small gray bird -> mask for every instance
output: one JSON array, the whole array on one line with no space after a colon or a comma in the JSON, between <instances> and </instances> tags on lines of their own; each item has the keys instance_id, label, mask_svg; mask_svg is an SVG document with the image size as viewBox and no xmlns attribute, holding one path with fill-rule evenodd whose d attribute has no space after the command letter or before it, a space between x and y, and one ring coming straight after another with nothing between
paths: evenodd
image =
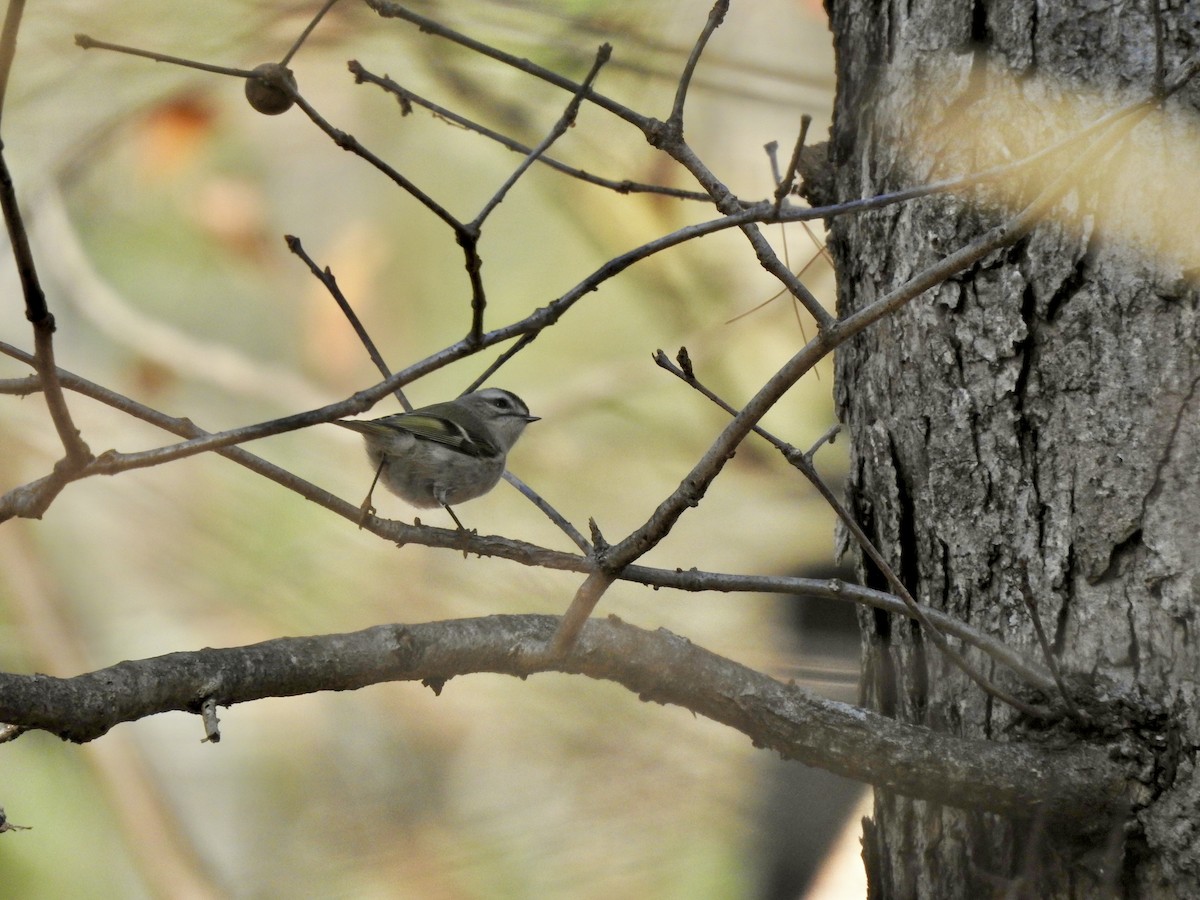
<instances>
[{"instance_id":1,"label":"small gray bird","mask_svg":"<svg viewBox=\"0 0 1200 900\"><path fill-rule=\"evenodd\" d=\"M498 483L505 469L506 456L529 423L539 420L515 394L499 388L487 388L447 402L437 403L408 412L371 420L340 420L333 423L363 434L369 459L376 470L376 482L381 479L387 488L417 508L445 507L460 529L465 530L450 507L487 494ZM362 506L363 520L372 509L370 491Z\"/></svg>"}]
</instances>

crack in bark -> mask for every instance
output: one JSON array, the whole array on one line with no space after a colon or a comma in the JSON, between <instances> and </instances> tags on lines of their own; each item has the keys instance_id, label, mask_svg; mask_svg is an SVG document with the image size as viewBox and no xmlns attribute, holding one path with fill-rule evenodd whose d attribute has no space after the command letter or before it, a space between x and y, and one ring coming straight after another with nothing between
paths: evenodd
<instances>
[{"instance_id":1,"label":"crack in bark","mask_svg":"<svg viewBox=\"0 0 1200 900\"><path fill-rule=\"evenodd\" d=\"M1089 239L1075 262L1069 274L1060 281L1047 303L1044 318L1047 324L1055 323L1059 314L1064 306L1089 282L1088 270L1090 266L1091 243Z\"/></svg>"}]
</instances>

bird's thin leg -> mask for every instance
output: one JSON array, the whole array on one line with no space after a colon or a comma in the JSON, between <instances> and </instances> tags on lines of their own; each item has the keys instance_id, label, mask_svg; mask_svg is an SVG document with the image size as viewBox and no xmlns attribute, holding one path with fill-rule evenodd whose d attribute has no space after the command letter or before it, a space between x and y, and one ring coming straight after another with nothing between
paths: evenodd
<instances>
[{"instance_id":1,"label":"bird's thin leg","mask_svg":"<svg viewBox=\"0 0 1200 900\"><path fill-rule=\"evenodd\" d=\"M381 460L367 494L359 508L359 513L358 526L361 531L368 516L372 515L377 511L372 503L373 492L378 482L384 467L387 462L386 457Z\"/></svg>"},{"instance_id":2,"label":"bird's thin leg","mask_svg":"<svg viewBox=\"0 0 1200 900\"><path fill-rule=\"evenodd\" d=\"M473 529L469 531L463 526L461 522L448 504L442 503L443 507L454 521L458 529L458 533L462 541L462 550L464 559L468 558L468 545L470 537L478 533Z\"/></svg>"},{"instance_id":3,"label":"bird's thin leg","mask_svg":"<svg viewBox=\"0 0 1200 900\"><path fill-rule=\"evenodd\" d=\"M450 506L446 504L442 504L446 511L451 517L460 531L465 532L467 531Z\"/></svg>"}]
</instances>

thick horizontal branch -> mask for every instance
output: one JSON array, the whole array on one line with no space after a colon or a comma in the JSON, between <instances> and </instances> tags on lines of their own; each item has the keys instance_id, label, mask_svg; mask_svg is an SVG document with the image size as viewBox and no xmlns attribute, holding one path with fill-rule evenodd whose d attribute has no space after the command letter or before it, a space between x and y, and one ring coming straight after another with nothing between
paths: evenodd
<instances>
[{"instance_id":1,"label":"thick horizontal branch","mask_svg":"<svg viewBox=\"0 0 1200 900\"><path fill-rule=\"evenodd\" d=\"M385 681L420 681L438 691L453 677L479 672L500 673L523 678L539 672L558 671L618 682L645 700L680 706L746 733L756 745L774 749L785 757L934 802L1021 817L1037 815L1078 827L1102 827L1126 807L1124 777L1100 747L1053 749L961 739L900 723L849 705L822 699L701 648L665 630L647 631L614 619L588 621L570 653L555 659L544 652L560 620L550 616L526 615L464 619L416 625L384 625L349 634L277 639L245 647L179 652L147 660L123 662L103 670L66 679L37 675L0 674L0 722L49 731L79 743L97 738L117 724L168 711L199 712L206 701L222 705L329 690L350 690Z\"/></svg>"}]
</instances>

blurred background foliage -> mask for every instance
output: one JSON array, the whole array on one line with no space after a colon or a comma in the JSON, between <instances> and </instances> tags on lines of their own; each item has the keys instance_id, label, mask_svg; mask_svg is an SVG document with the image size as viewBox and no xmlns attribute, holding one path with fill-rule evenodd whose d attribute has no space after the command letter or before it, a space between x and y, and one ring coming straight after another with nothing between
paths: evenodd
<instances>
[{"instance_id":1,"label":"blurred background foliage","mask_svg":"<svg viewBox=\"0 0 1200 900\"><path fill-rule=\"evenodd\" d=\"M678 709L651 706L613 685L548 674L525 682L483 675L450 682L439 698L414 683L251 704L221 711L223 742L206 746L195 718L172 714L122 727L82 749L37 732L0 748L0 799L11 819L35 830L0 837L0 883L9 897L736 897L761 895L759 819L770 761L740 735ZM378 377L333 302L282 243L288 232L334 274L394 369L462 337L470 293L452 233L358 158L337 149L297 110L267 119L246 106L241 81L72 45L74 33L246 69L283 55L318 3L139 3L31 5L18 50L3 134L58 328L59 365L213 431L320 406L375 383ZM0 666L65 675L171 651L495 612L563 612L580 577L412 546L397 549L215 455L70 485L40 522L7 522L0 533ZM611 540L638 526L676 485L726 421L723 413L651 363L652 352L687 345L701 379L738 405L805 341L791 302L780 298L739 319L778 292L741 236L726 232L644 261L589 296L494 377L543 417L510 457L510 467L583 530L592 516ZM378 88L353 85L347 58L527 144L538 142L568 100L548 85L341 0L291 63L302 92L333 124L350 132L459 216L472 218L520 157L418 110L407 118ZM688 103L687 136L699 154L740 197L763 198L774 189L763 143L778 140L785 162L802 113L814 115L813 141L824 137L832 98L832 58L818 2L759 0L736 4L704 56ZM704 204L608 192L535 166L488 221L481 245L492 328L550 302L615 254L715 212ZM645 113L666 117L679 70L709 10L706 1L471 0L411 4L451 27L579 79L603 40L616 48L597 88ZM789 573L830 556L833 519L798 476L764 445L751 441L647 563L747 573ZM794 675L784 600L742 595L701 596L615 585L599 608L645 627L662 627L780 678ZM686 175L611 116L588 107L551 155L596 174L695 188ZM355 436L323 426L250 444L248 448L357 504L371 477ZM46 474L58 448L41 398L0 398L0 475L6 488ZM468 526L570 550L563 536L507 485L458 511ZM831 424L830 370L793 388L764 424L803 447ZM71 406L93 451L150 449L174 438L77 396ZM445 368L408 389L417 405L454 396L496 351ZM9 342L30 346L12 262L5 258L0 328ZM796 271L817 253L804 230L790 226L785 241ZM832 304L832 273L818 259L805 281ZM391 495L376 495L380 515L410 519L413 512ZM842 475L839 444L818 457L832 481ZM18 363L0 359L0 378L27 374Z\"/></svg>"}]
</instances>

